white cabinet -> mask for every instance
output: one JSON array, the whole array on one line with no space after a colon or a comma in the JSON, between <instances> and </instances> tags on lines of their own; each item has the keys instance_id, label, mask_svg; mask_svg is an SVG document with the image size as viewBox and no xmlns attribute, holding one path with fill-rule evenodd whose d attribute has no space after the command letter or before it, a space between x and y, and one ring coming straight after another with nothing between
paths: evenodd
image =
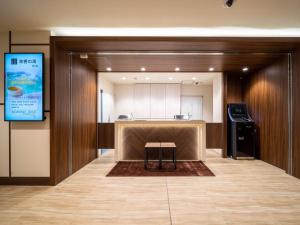
<instances>
[{"instance_id":1,"label":"white cabinet","mask_svg":"<svg viewBox=\"0 0 300 225\"><path fill-rule=\"evenodd\" d=\"M164 84L151 84L150 87L151 87L150 102L150 118L153 119L165 119L166 113L166 85Z\"/></svg>"},{"instance_id":2,"label":"white cabinet","mask_svg":"<svg viewBox=\"0 0 300 225\"><path fill-rule=\"evenodd\" d=\"M127 85L119 85L115 86L115 106L116 118L121 114L129 114L133 113L133 116L138 119L172 119L175 114L180 114L180 102L181 88L180 84L131 84Z\"/></svg>"},{"instance_id":3,"label":"white cabinet","mask_svg":"<svg viewBox=\"0 0 300 225\"><path fill-rule=\"evenodd\" d=\"M130 84L128 85L121 85L115 86L115 118L118 118L119 115L129 114L134 113L134 85Z\"/></svg>"},{"instance_id":4,"label":"white cabinet","mask_svg":"<svg viewBox=\"0 0 300 225\"><path fill-rule=\"evenodd\" d=\"M166 110L165 114L167 119L171 119L174 118L174 115L179 115L180 113L180 104L181 88L180 84L166 84Z\"/></svg>"},{"instance_id":5,"label":"white cabinet","mask_svg":"<svg viewBox=\"0 0 300 225\"><path fill-rule=\"evenodd\" d=\"M138 119L145 119L150 118L150 84L136 84L134 90L134 106L128 105L127 107L129 108L134 107L134 117Z\"/></svg>"}]
</instances>

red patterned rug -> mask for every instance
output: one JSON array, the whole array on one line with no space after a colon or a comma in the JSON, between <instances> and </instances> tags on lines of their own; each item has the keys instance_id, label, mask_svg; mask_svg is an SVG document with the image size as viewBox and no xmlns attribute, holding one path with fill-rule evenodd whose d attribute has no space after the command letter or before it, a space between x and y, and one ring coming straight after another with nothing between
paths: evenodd
<instances>
[{"instance_id":1,"label":"red patterned rug","mask_svg":"<svg viewBox=\"0 0 300 225\"><path fill-rule=\"evenodd\" d=\"M122 161L117 163L113 168L106 176L112 177L131 176L215 176L210 170L203 162L199 161L179 161L176 163L177 169L175 170L173 166L173 163L169 162L163 162L163 168L159 169L157 162L149 161L147 170L144 169L144 162L141 161L137 162L126 162Z\"/></svg>"}]
</instances>

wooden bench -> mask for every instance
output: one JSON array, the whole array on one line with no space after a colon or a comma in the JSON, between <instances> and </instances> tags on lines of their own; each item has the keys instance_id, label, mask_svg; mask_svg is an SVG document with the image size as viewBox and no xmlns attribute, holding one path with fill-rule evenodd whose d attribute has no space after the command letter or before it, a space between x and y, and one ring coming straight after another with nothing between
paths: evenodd
<instances>
[{"instance_id":1,"label":"wooden bench","mask_svg":"<svg viewBox=\"0 0 300 225\"><path fill-rule=\"evenodd\" d=\"M161 157L162 155L161 161L165 160L163 159L163 155L164 151L172 151L172 159L174 166L175 170L176 168L176 144L173 142L161 142Z\"/></svg>"},{"instance_id":2,"label":"wooden bench","mask_svg":"<svg viewBox=\"0 0 300 225\"><path fill-rule=\"evenodd\" d=\"M144 161L144 168L147 169L147 167L149 159L149 151L154 150L158 151L159 159L158 157L159 162L159 166L160 170L162 167L163 155L164 151L172 151L172 159L174 166L175 170L176 168L176 144L173 142L148 142L145 144L144 151L145 156Z\"/></svg>"},{"instance_id":3,"label":"wooden bench","mask_svg":"<svg viewBox=\"0 0 300 225\"><path fill-rule=\"evenodd\" d=\"M148 162L149 160L149 151L155 150L158 151L159 157L159 168L162 168L161 153L161 143L159 142L148 142L145 144L144 151L144 156L145 154L144 161L144 168L147 169Z\"/></svg>"}]
</instances>

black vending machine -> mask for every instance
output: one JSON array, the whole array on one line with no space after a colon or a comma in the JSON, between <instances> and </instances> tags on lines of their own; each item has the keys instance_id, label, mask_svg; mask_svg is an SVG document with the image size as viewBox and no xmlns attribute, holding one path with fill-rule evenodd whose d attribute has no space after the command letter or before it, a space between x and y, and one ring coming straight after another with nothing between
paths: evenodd
<instances>
[{"instance_id":1,"label":"black vending machine","mask_svg":"<svg viewBox=\"0 0 300 225\"><path fill-rule=\"evenodd\" d=\"M227 122L228 130L227 132L228 136L228 156L237 159L254 159L255 155L255 148L256 130L254 122L249 115L247 109L246 104L228 104L227 108L228 116L228 124Z\"/></svg>"}]
</instances>

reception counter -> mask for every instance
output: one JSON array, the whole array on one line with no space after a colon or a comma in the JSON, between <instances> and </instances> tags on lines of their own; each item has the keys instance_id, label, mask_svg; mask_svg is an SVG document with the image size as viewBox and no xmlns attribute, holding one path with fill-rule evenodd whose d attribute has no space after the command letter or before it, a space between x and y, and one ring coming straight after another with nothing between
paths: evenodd
<instances>
[{"instance_id":1,"label":"reception counter","mask_svg":"<svg viewBox=\"0 0 300 225\"><path fill-rule=\"evenodd\" d=\"M144 146L146 142L175 142L177 149L176 154L177 160L200 160L205 161L206 155L206 125L204 121L196 120L121 120L115 122L115 155L116 161L129 160L144 160Z\"/></svg>"}]
</instances>

